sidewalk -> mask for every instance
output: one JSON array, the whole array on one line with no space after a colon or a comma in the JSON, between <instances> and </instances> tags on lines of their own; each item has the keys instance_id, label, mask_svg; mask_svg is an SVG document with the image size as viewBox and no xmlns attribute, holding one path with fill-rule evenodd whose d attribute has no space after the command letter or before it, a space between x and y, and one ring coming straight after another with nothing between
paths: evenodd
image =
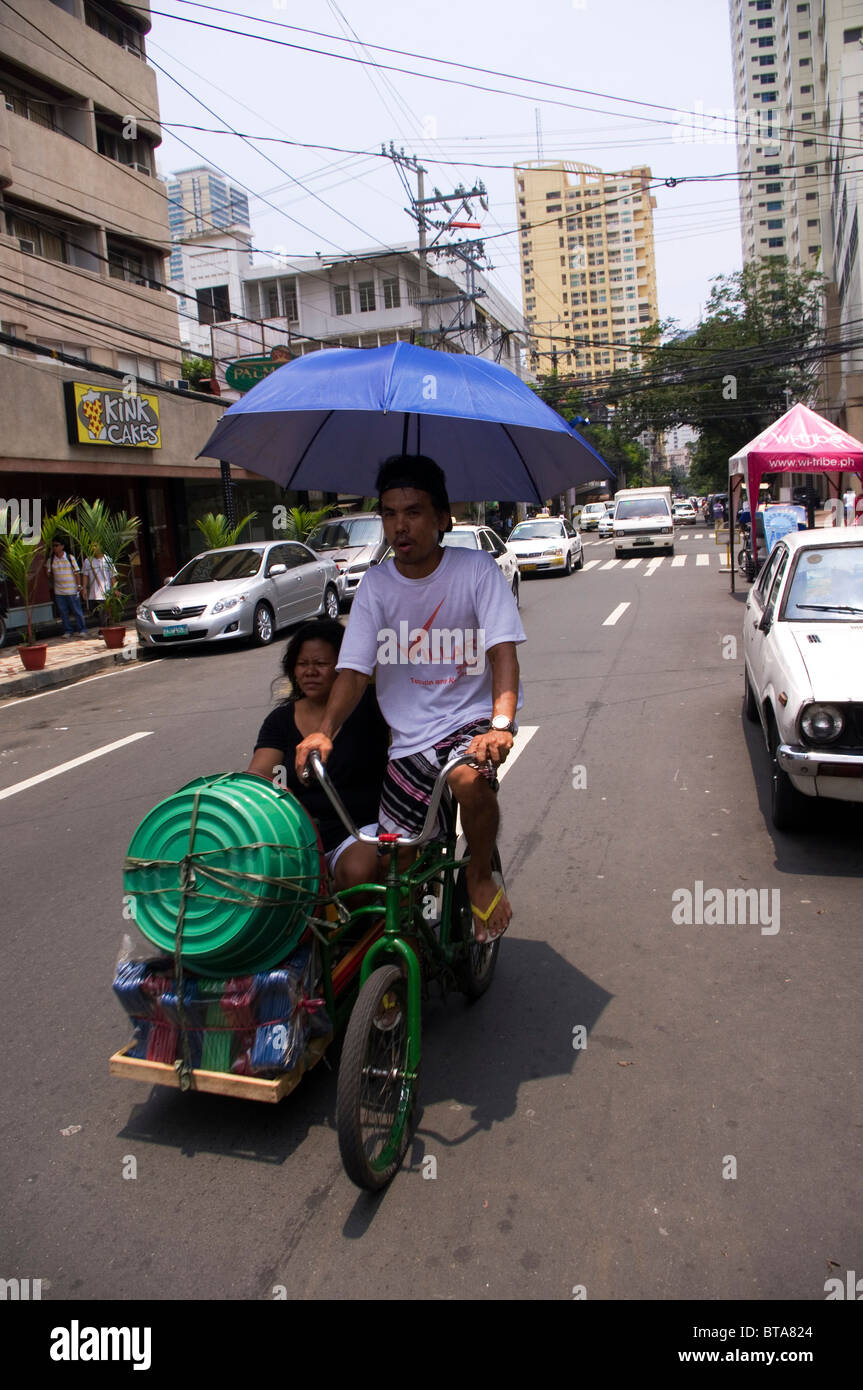
<instances>
[{"instance_id":1,"label":"sidewalk","mask_svg":"<svg viewBox=\"0 0 863 1390\"><path fill-rule=\"evenodd\" d=\"M47 655L45 668L38 672L25 672L15 644L7 644L0 648L0 700L24 696L54 687L73 683L81 679L138 659L138 648L134 628L127 628L124 646L121 650L108 650L96 630L89 630L86 639L56 637L47 639Z\"/></svg>"}]
</instances>

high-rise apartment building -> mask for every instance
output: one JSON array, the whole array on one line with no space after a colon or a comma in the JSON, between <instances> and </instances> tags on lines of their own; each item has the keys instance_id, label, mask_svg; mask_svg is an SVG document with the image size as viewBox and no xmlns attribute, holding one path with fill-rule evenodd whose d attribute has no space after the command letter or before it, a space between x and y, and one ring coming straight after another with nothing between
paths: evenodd
<instances>
[{"instance_id":1,"label":"high-rise apartment building","mask_svg":"<svg viewBox=\"0 0 863 1390\"><path fill-rule=\"evenodd\" d=\"M209 357L212 350L209 326L243 312L241 280L252 264L248 196L206 165L169 175L165 182L171 240L170 285L178 296L181 340L185 349L196 355Z\"/></svg>"},{"instance_id":2,"label":"high-rise apartment building","mask_svg":"<svg viewBox=\"0 0 863 1390\"><path fill-rule=\"evenodd\" d=\"M652 213L655 203L649 192L650 170L643 166L611 174L581 163L549 163L537 161L515 167L524 309L539 372L549 372L555 362L561 372L570 372L589 382L635 360L631 347L645 327L659 318Z\"/></svg>"},{"instance_id":3,"label":"high-rise apartment building","mask_svg":"<svg viewBox=\"0 0 863 1390\"><path fill-rule=\"evenodd\" d=\"M730 10L736 118L728 124L728 140L736 140L740 185L741 229L744 262L774 256L786 257L793 266L819 268L830 275L830 248L822 231L829 190L824 173L829 119L826 97L827 56L825 15L835 7L841 9L843 0L730 0Z\"/></svg>"}]
</instances>

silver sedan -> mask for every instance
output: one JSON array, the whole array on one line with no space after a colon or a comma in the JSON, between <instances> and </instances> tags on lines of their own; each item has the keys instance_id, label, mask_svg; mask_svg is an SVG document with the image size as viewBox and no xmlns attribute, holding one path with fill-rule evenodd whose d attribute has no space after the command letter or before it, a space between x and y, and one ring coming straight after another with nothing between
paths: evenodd
<instances>
[{"instance_id":1,"label":"silver sedan","mask_svg":"<svg viewBox=\"0 0 863 1390\"><path fill-rule=\"evenodd\" d=\"M138 643L145 648L226 641L249 636L260 646L271 642L277 629L320 615L339 617L338 570L332 560L321 558L299 541L238 545L202 552L137 608Z\"/></svg>"}]
</instances>

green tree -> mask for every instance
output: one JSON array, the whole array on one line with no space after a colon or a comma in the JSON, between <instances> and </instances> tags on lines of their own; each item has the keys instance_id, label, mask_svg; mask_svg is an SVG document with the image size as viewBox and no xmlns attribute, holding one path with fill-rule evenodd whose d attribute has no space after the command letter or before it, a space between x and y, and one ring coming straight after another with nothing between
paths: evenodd
<instances>
[{"instance_id":1,"label":"green tree","mask_svg":"<svg viewBox=\"0 0 863 1390\"><path fill-rule=\"evenodd\" d=\"M671 323L655 324L642 336L646 351L641 367L615 372L605 397L614 408L615 426L631 438L646 430L661 432L686 423L699 431L689 482L694 490L711 491L727 486L729 457L787 409L788 400L811 400L815 390L821 330L824 278L814 271L797 271L780 259L749 263L742 271L714 278L704 317L692 333L669 336Z\"/></svg>"},{"instance_id":2,"label":"green tree","mask_svg":"<svg viewBox=\"0 0 863 1390\"><path fill-rule=\"evenodd\" d=\"M182 361L181 376L188 381L192 390L197 389L202 380L213 378L215 374L213 360L185 354Z\"/></svg>"},{"instance_id":3,"label":"green tree","mask_svg":"<svg viewBox=\"0 0 863 1390\"><path fill-rule=\"evenodd\" d=\"M256 518L258 513L254 511L242 518L234 528L229 527L228 521L224 514L218 514L208 513L203 517L196 520L195 524L204 537L207 549L218 549L237 544L244 529Z\"/></svg>"}]
</instances>

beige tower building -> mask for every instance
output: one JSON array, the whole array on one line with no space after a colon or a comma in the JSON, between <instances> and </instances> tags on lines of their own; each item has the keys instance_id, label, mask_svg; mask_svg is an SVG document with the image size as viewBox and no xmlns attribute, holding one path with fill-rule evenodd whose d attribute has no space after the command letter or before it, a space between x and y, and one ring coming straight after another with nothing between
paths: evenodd
<instances>
[{"instance_id":1,"label":"beige tower building","mask_svg":"<svg viewBox=\"0 0 863 1390\"><path fill-rule=\"evenodd\" d=\"M556 361L559 370L590 382L634 361L634 353L624 345L638 342L640 331L659 318L657 296L652 212L656 202L649 193L650 170L643 166L611 174L586 164L536 162L515 166L515 176L525 314L539 373L549 372Z\"/></svg>"}]
</instances>

